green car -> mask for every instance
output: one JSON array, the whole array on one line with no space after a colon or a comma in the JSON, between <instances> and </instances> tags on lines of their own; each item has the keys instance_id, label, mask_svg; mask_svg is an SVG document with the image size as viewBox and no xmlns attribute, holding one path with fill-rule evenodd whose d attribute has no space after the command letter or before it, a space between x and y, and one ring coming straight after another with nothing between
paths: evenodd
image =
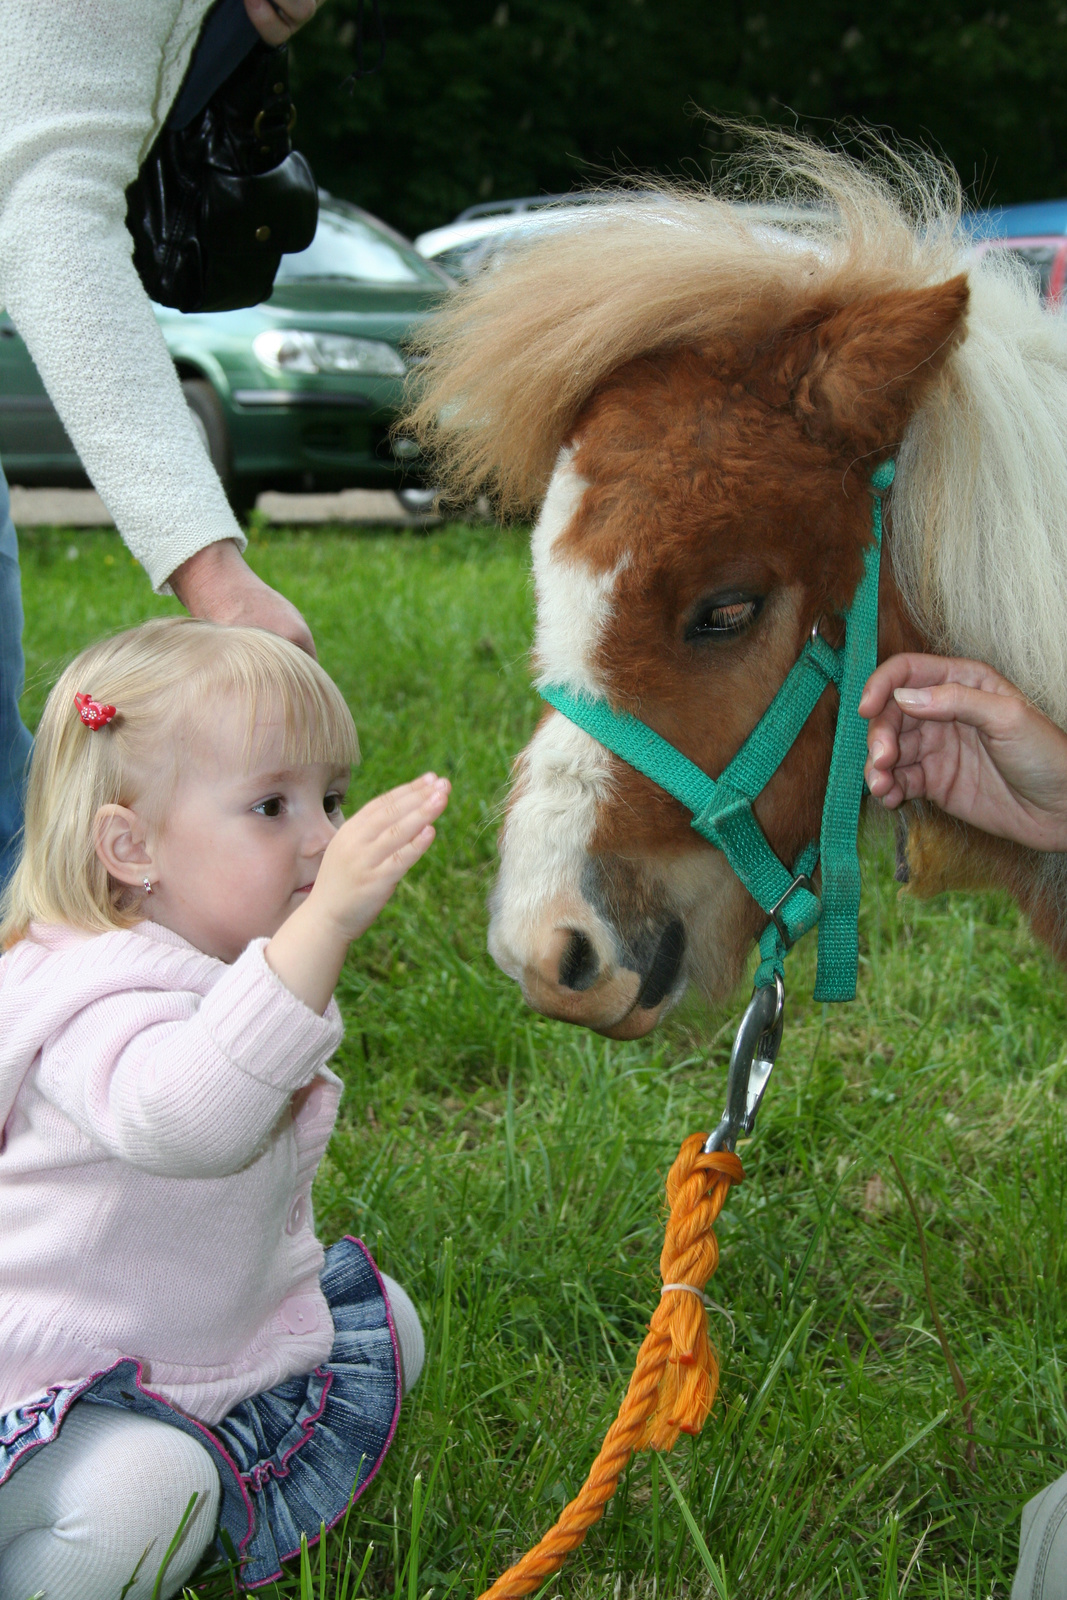
<instances>
[{"instance_id":1,"label":"green car","mask_svg":"<svg viewBox=\"0 0 1067 1600\"><path fill-rule=\"evenodd\" d=\"M353 487L399 489L419 498L419 456L414 441L389 436L399 408L408 364L402 349L454 284L444 272L418 255L402 236L358 208L323 195L316 237L306 251L283 257L271 298L261 305L236 311L185 315L161 306L154 307L193 416L235 509L247 509L261 490L322 491ZM0 458L9 481L25 485L82 485L88 480L13 323L0 312Z\"/></svg>"}]
</instances>

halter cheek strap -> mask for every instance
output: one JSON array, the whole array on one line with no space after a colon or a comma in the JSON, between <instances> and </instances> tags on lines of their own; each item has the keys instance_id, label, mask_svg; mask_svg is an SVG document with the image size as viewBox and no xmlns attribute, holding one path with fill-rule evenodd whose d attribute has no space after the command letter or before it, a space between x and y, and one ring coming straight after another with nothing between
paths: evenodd
<instances>
[{"instance_id":1,"label":"halter cheek strap","mask_svg":"<svg viewBox=\"0 0 1067 1600\"><path fill-rule=\"evenodd\" d=\"M770 919L759 940L761 960L754 983L760 988L783 976L784 958L794 943L814 926L819 925L818 969L814 995L817 1000L840 1001L854 999L857 975L860 886L857 834L866 750L866 723L858 715L859 698L877 660L878 583L882 532L881 496L893 481L894 463L889 459L872 474L872 540L864 553L864 573L845 614L845 642L837 651L816 633L804 648L766 712L717 781L711 778L640 719L613 709L606 699L575 694L561 684L542 687L542 698L604 746L667 791L692 813L692 828L726 855L729 865ZM790 869L776 856L754 815L753 803L779 767L829 683L838 689L839 706L819 840L810 841ZM810 876L821 861L821 895L816 895Z\"/></svg>"}]
</instances>

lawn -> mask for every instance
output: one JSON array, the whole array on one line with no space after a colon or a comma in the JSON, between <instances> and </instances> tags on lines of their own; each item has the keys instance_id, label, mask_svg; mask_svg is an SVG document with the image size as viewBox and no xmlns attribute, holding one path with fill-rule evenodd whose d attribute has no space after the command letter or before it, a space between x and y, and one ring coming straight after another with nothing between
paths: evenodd
<instances>
[{"instance_id":1,"label":"lawn","mask_svg":"<svg viewBox=\"0 0 1067 1600\"><path fill-rule=\"evenodd\" d=\"M534 1016L485 954L485 903L509 764L538 715L527 674L532 604L523 536L454 525L429 537L345 531L259 532L249 553L256 570L301 606L358 719L364 757L354 801L430 766L451 775L455 796L434 849L352 953L339 990L348 1030L337 1065L347 1084L339 1124L314 1192L322 1237L357 1232L418 1301L428 1333L428 1361L381 1474L319 1558L261 1595L334 1597L349 1554L364 1596L470 1600L546 1527L577 1488L619 1401L657 1292L665 1172L683 1136L718 1120L737 1004L713 1017L691 1004L648 1041L619 1044ZM1005 900L967 895L922 904L898 897L885 836L867 840L859 999L847 1007L814 1006L812 941L792 955L784 1049L745 1159L747 1183L732 1191L722 1218L711 1335L722 1356L721 1398L702 1436L662 1459L637 1458L605 1518L545 1596L693 1596L1007 1600L1022 1502L1067 1467L1067 1409L1058 1346L1067 1340L1066 1006L1061 975ZM34 531L23 538L31 722L60 666L91 638L165 609L114 535ZM974 1415L971 1442L924 1288L920 1240L925 1240L933 1294ZM202 1591L213 1600L238 1593L222 1575ZM706 1541L707 1560L690 1532L687 1509ZM914 1196L923 1233L903 1195L901 1176Z\"/></svg>"}]
</instances>

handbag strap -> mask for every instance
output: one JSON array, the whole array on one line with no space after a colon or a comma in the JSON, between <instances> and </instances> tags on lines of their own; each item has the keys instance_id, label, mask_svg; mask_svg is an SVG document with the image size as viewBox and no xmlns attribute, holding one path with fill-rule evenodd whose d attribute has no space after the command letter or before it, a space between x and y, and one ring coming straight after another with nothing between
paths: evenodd
<instances>
[{"instance_id":1,"label":"handbag strap","mask_svg":"<svg viewBox=\"0 0 1067 1600\"><path fill-rule=\"evenodd\" d=\"M248 16L243 0L217 0L204 23L182 86L166 120L167 129L180 130L186 127L197 117L220 87L244 61L260 41L260 36Z\"/></svg>"}]
</instances>

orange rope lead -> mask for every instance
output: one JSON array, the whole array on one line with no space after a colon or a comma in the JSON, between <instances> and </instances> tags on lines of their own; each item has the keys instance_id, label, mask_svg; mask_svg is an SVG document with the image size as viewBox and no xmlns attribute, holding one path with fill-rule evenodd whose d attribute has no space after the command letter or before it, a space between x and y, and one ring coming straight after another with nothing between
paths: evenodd
<instances>
[{"instance_id":1,"label":"orange rope lead","mask_svg":"<svg viewBox=\"0 0 1067 1600\"><path fill-rule=\"evenodd\" d=\"M499 1578L479 1600L515 1600L537 1589L584 1540L587 1531L600 1517L633 1453L642 1449L671 1450L681 1433L698 1434L713 1405L718 1383L718 1365L709 1342L705 1307L697 1294L676 1288L663 1294L640 1349L627 1392L583 1486L539 1543ZM706 1134L696 1133L687 1137L668 1175L666 1187L670 1211L659 1267L663 1284L686 1284L701 1292L718 1265L719 1251L714 1226L732 1184L744 1180L741 1161L730 1151L703 1152Z\"/></svg>"}]
</instances>

